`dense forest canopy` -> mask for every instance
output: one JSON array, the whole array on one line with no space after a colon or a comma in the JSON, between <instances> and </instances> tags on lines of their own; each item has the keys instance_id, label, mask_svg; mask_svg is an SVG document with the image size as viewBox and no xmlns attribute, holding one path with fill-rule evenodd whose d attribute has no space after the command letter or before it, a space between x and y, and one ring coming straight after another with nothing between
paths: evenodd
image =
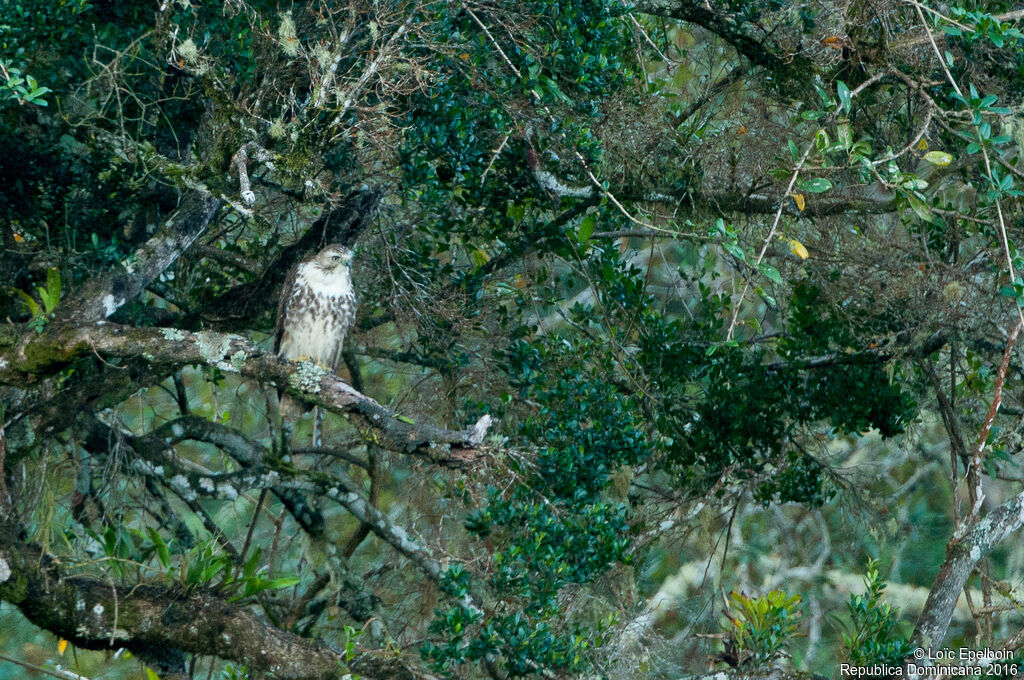
<instances>
[{"instance_id":1,"label":"dense forest canopy","mask_svg":"<svg viewBox=\"0 0 1024 680\"><path fill-rule=\"evenodd\" d=\"M1021 452L1024 442L1023 240L1024 12L1015 3L977 0L635 0L350 0L346 2L3 0L0 4L0 318L0 677L325 678L674 678L721 671L784 678L804 670L836 676L840 662L896 669L923 650L992 647L1016 655L1024 647ZM271 338L289 271L335 242L353 249L358 312L337 373L314 361L278 359ZM279 417L278 390L318 408L294 420Z\"/></svg>"}]
</instances>

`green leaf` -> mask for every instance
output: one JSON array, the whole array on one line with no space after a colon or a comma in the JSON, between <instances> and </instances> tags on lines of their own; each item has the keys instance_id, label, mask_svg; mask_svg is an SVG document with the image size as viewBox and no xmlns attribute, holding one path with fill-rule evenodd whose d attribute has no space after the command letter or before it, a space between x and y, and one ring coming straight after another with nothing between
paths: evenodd
<instances>
[{"instance_id":1,"label":"green leaf","mask_svg":"<svg viewBox=\"0 0 1024 680\"><path fill-rule=\"evenodd\" d=\"M946 152L940 151L930 151L924 155L924 160L934 165L941 166L949 165L953 159L952 155Z\"/></svg>"},{"instance_id":2,"label":"green leaf","mask_svg":"<svg viewBox=\"0 0 1024 680\"><path fill-rule=\"evenodd\" d=\"M525 204L512 204L507 207L506 214L516 223L520 223L523 219L526 207Z\"/></svg>"},{"instance_id":3,"label":"green leaf","mask_svg":"<svg viewBox=\"0 0 1024 680\"><path fill-rule=\"evenodd\" d=\"M1003 286L999 291L999 295L1008 297L1012 298L1016 298L1020 297L1020 291L1016 287L1012 286Z\"/></svg>"},{"instance_id":4,"label":"green leaf","mask_svg":"<svg viewBox=\"0 0 1024 680\"><path fill-rule=\"evenodd\" d=\"M160 564L164 569L169 569L170 565L170 554L167 544L156 530L152 528L148 528L148 533L151 540L156 548L157 557Z\"/></svg>"},{"instance_id":5,"label":"green leaf","mask_svg":"<svg viewBox=\"0 0 1024 680\"><path fill-rule=\"evenodd\" d=\"M830 190L833 186L831 181L825 178L816 178L809 180L802 180L798 183L801 189L809 193L821 193Z\"/></svg>"},{"instance_id":6,"label":"green leaf","mask_svg":"<svg viewBox=\"0 0 1024 680\"><path fill-rule=\"evenodd\" d=\"M13 288L11 290L19 297L21 302L25 305L30 314L33 318L40 315L41 309L39 305L30 295L19 289Z\"/></svg>"},{"instance_id":7,"label":"green leaf","mask_svg":"<svg viewBox=\"0 0 1024 680\"><path fill-rule=\"evenodd\" d=\"M931 222L932 218L931 208L922 200L913 194L906 194L911 207L920 219L926 222Z\"/></svg>"},{"instance_id":8,"label":"green leaf","mask_svg":"<svg viewBox=\"0 0 1024 680\"><path fill-rule=\"evenodd\" d=\"M735 243L724 243L723 248L729 253L741 261L745 261L745 254L743 250Z\"/></svg>"},{"instance_id":9,"label":"green leaf","mask_svg":"<svg viewBox=\"0 0 1024 680\"><path fill-rule=\"evenodd\" d=\"M260 581L260 585L262 589L281 589L291 587L297 585L300 581L300 577L283 577L279 578Z\"/></svg>"},{"instance_id":10,"label":"green leaf","mask_svg":"<svg viewBox=\"0 0 1024 680\"><path fill-rule=\"evenodd\" d=\"M256 547L252 554L246 561L243 566L242 574L242 578L246 580L254 578L257 571L262 553L262 547Z\"/></svg>"},{"instance_id":11,"label":"green leaf","mask_svg":"<svg viewBox=\"0 0 1024 680\"><path fill-rule=\"evenodd\" d=\"M770 280L775 283L781 284L783 280L779 272L774 266L767 264L761 264L761 272Z\"/></svg>"},{"instance_id":12,"label":"green leaf","mask_svg":"<svg viewBox=\"0 0 1024 680\"><path fill-rule=\"evenodd\" d=\"M851 92L847 85L842 81L837 81L837 92L843 108L847 114L851 111L852 99Z\"/></svg>"},{"instance_id":13,"label":"green leaf","mask_svg":"<svg viewBox=\"0 0 1024 680\"><path fill-rule=\"evenodd\" d=\"M796 144L792 140L788 140L788 146L791 154L794 160L798 160L800 155L799 150Z\"/></svg>"},{"instance_id":14,"label":"green leaf","mask_svg":"<svg viewBox=\"0 0 1024 680\"><path fill-rule=\"evenodd\" d=\"M585 242L589 240L594 232L596 219L593 215L588 215L581 221L577 236L580 242Z\"/></svg>"},{"instance_id":15,"label":"green leaf","mask_svg":"<svg viewBox=\"0 0 1024 680\"><path fill-rule=\"evenodd\" d=\"M477 248L472 251L471 258L476 268L477 267L481 267L490 260L490 256L483 249Z\"/></svg>"},{"instance_id":16,"label":"green leaf","mask_svg":"<svg viewBox=\"0 0 1024 680\"><path fill-rule=\"evenodd\" d=\"M825 153L829 147L830 141L828 134L824 129L819 129L815 135L815 145L817 150L821 153Z\"/></svg>"},{"instance_id":17,"label":"green leaf","mask_svg":"<svg viewBox=\"0 0 1024 680\"><path fill-rule=\"evenodd\" d=\"M267 590L287 588L296 585L300 582L300 578L296 577L281 577L283 578L269 579L265 580L256 578L250 579L246 581L244 591L240 594L227 599L230 602L235 602Z\"/></svg>"}]
</instances>

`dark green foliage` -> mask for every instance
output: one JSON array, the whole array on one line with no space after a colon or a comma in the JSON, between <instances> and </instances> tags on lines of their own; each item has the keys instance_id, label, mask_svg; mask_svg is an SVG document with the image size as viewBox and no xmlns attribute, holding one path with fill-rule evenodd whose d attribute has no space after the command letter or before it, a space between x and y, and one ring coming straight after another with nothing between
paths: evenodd
<instances>
[{"instance_id":1,"label":"dark green foliage","mask_svg":"<svg viewBox=\"0 0 1024 680\"><path fill-rule=\"evenodd\" d=\"M484 412L497 416L478 470L438 470L398 449L374 462L374 432L332 421L328 432L370 462L345 468L383 513L441 563L394 566L387 533L344 539L370 588L386 594L388 611L346 610L328 594L336 585L329 558L300 540L271 552L274 571L298 564L304 581L330 576L287 621L303 634L332 636L373 616L387 623L408 615L390 595L419 588L438 597L434 621L403 621L436 671L505 675L593 674L596 653L616 619L648 593L620 604L618 575L678 563L645 553L664 533L674 540L734 502L822 507L852 483L836 460L836 440L872 432L894 438L917 419L921 393L914 335L941 326L953 337L984 306L954 295L928 320L876 279L898 270L922 274L915 286L936 296L948 279L988 276L965 262L998 238L992 202L999 197L1012 226L1019 158L997 121L1019 104L1020 35L983 12L952 7L952 15L979 30L961 35L936 18L966 94L956 95L926 58L926 44L864 91L857 88L883 67L872 61L920 29L909 5L878 18L860 3L849 7L849 36L834 35L820 7L776 0L688 3L709 25L639 12L615 0L478 3L169 3L156 16L151 2L18 2L0 20L0 59L53 92L0 90L0 144L17 162L0 163L3 290L19 289L0 313L45 335L58 294L122 266L199 184L226 204L195 245L111 317L114 323L250 332L258 342L273 325L273 304L235 310L232 290L273 294L285 251L303 235L334 238L318 216L346 218L347 197L362 191L383 197L370 225L343 234L358 250L356 273L361 311L343 378L400 413L398 423L462 428ZM172 566L185 594L199 588L260 603L278 621L278 598L250 597L295 580L264 578L258 549L236 565L200 532L189 550L145 490L127 483L98 449L91 480L127 528L96 527L67 539L78 549L84 535L100 542L113 575L131 584L140 564L164 577ZM160 375L116 414L129 430L206 406L222 427L258 439L267 435L262 409L241 399L263 387L208 363L184 381L180 366L156 367L134 357ZM776 661L796 631L798 598L775 590L763 598L739 596L730 634L760 665ZM880 597L885 583L869 570L868 594L851 600L851 660L894 660L907 646ZM986 346L972 347L961 362L950 350L951 397L968 433L972 407L990 395L995 370ZM179 452L221 474L245 469L221 440ZM100 352L67 368L68 383L133 367L132 361ZM288 477L335 473L336 461L294 466L277 440L265 466ZM929 97L923 140L951 166L917 182L925 148L910 142L921 130L922 86ZM991 473L1012 462L1019 444L994 427L984 463ZM1000 43L1012 48L995 69L1010 91L968 82ZM227 498L209 498L199 508L234 542ZM404 492L424 475L447 492L438 508ZM255 200L242 206L235 157L244 146ZM260 539L275 494L255 513L246 543ZM331 499L295 480L312 507L335 508ZM1005 301L1021 298L1024 284L1000 276ZM992 176L980 174L982 150L993 155ZM850 282L854 274L880 264L871 281ZM56 456L75 436L46 442ZM437 535L415 525L437 518ZM294 528L285 513L274 536ZM669 513L684 525L663 531ZM781 140L761 136L788 127Z\"/></svg>"},{"instance_id":2,"label":"dark green foliage","mask_svg":"<svg viewBox=\"0 0 1024 680\"><path fill-rule=\"evenodd\" d=\"M731 592L725 614L728 623L722 626L731 641L731 650L736 656L737 665L767 668L784 652L796 633L803 613L800 609L800 595L790 595L781 590L774 590L763 596L752 597L744 593Z\"/></svg>"},{"instance_id":3,"label":"dark green foliage","mask_svg":"<svg viewBox=\"0 0 1024 680\"><path fill-rule=\"evenodd\" d=\"M859 666L869 666L873 664L896 666L906 660L914 649L908 639L899 634L899 612L882 600L887 583L879 574L877 561L869 560L865 580L865 593L861 595L851 595L847 608L851 621L842 637L848 650L850 663Z\"/></svg>"},{"instance_id":4,"label":"dark green foliage","mask_svg":"<svg viewBox=\"0 0 1024 680\"><path fill-rule=\"evenodd\" d=\"M569 235L554 241L554 250L575 261L580 273L555 276L534 291L536 303L566 295L582 279L600 282L594 304L571 307L564 331L535 333L525 326L501 357L517 402L536 404L516 435L538 448L532 466L519 470L524 482L503 493L492 488L488 505L467 515L466 528L502 547L494 552L489 586L504 599L519 605L516 615L494 617L468 638L468 612L458 607L440 615L433 632L448 634L445 645L429 645L424 652L440 669L491 651L510 661L526 651L509 649L503 642L515 638L516 626L527 620L532 631L526 655L553 668L567 668L568 640L577 634L550 624L559 618L558 593L569 584L589 584L615 562L630 563L631 520L627 505L607 500L609 476L619 468L653 461L656 468L671 472L687 492L699 496L713 487L753 482L754 497L762 503L787 502L821 505L834 494L827 467L798 447L803 433L825 424L844 432L864 432L874 427L887 437L898 433L916 415L916 401L901 382L890 383L884 369L869 356L852 364L841 360L807 370L805 363L829 355L847 342L865 342L844 317L828 317L813 286L797 285L791 302L790 333L776 350L736 343L715 344L726 302L705 288L695 318L685 322L658 310L636 269L625 262L617 249L594 245L582 251ZM469 593L470 581L462 570L448 573L452 596ZM510 663L510 673L525 673L527 669ZM520 295L519 309L526 311L529 301ZM863 323L884 325L884 321L867 318Z\"/></svg>"}]
</instances>

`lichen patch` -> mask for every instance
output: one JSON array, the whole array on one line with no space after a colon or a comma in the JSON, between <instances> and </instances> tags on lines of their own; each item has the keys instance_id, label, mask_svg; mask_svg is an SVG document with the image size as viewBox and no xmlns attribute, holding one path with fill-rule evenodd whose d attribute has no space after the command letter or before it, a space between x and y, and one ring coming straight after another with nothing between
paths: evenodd
<instances>
[{"instance_id":1,"label":"lichen patch","mask_svg":"<svg viewBox=\"0 0 1024 680\"><path fill-rule=\"evenodd\" d=\"M172 328L162 328L162 334L165 340L172 341L180 341L184 340L186 336L184 332L178 329Z\"/></svg>"},{"instance_id":2,"label":"lichen patch","mask_svg":"<svg viewBox=\"0 0 1024 680\"><path fill-rule=\"evenodd\" d=\"M331 371L312 362L306 361L300 361L297 365L294 373L289 376L289 382L291 386L305 392L316 394L321 393L321 388L320 381L323 376L331 374Z\"/></svg>"}]
</instances>

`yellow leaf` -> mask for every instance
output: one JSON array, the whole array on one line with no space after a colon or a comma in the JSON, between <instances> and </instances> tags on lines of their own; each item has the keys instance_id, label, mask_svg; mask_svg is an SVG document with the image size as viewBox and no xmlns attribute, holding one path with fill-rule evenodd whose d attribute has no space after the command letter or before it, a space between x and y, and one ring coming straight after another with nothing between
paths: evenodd
<instances>
[{"instance_id":1,"label":"yellow leaf","mask_svg":"<svg viewBox=\"0 0 1024 680\"><path fill-rule=\"evenodd\" d=\"M747 134L748 130L748 129L745 125L741 124L738 128L736 134L737 136L741 136Z\"/></svg>"},{"instance_id":2,"label":"yellow leaf","mask_svg":"<svg viewBox=\"0 0 1024 680\"><path fill-rule=\"evenodd\" d=\"M68 640L61 638L58 643L58 652L61 656L64 654L68 645Z\"/></svg>"},{"instance_id":3,"label":"yellow leaf","mask_svg":"<svg viewBox=\"0 0 1024 680\"><path fill-rule=\"evenodd\" d=\"M158 674L149 667L145 667L145 671L147 680L160 680Z\"/></svg>"},{"instance_id":4,"label":"yellow leaf","mask_svg":"<svg viewBox=\"0 0 1024 680\"><path fill-rule=\"evenodd\" d=\"M792 196L798 208L801 212L805 210L806 204L805 197L800 193L791 193L790 196Z\"/></svg>"},{"instance_id":5,"label":"yellow leaf","mask_svg":"<svg viewBox=\"0 0 1024 680\"><path fill-rule=\"evenodd\" d=\"M795 239L788 239L790 249L792 253L802 259L806 259L809 257L809 253L806 247L802 243Z\"/></svg>"},{"instance_id":6,"label":"yellow leaf","mask_svg":"<svg viewBox=\"0 0 1024 680\"><path fill-rule=\"evenodd\" d=\"M919 150L927 150L928 146L928 144L926 140L922 137L917 144L916 147Z\"/></svg>"},{"instance_id":7,"label":"yellow leaf","mask_svg":"<svg viewBox=\"0 0 1024 680\"><path fill-rule=\"evenodd\" d=\"M478 248L471 252L471 257L475 266L477 267L481 267L491 259L487 252L482 249Z\"/></svg>"},{"instance_id":8,"label":"yellow leaf","mask_svg":"<svg viewBox=\"0 0 1024 680\"><path fill-rule=\"evenodd\" d=\"M18 233L14 233L13 236L15 242L20 243L24 241L24 237L20 234Z\"/></svg>"}]
</instances>

